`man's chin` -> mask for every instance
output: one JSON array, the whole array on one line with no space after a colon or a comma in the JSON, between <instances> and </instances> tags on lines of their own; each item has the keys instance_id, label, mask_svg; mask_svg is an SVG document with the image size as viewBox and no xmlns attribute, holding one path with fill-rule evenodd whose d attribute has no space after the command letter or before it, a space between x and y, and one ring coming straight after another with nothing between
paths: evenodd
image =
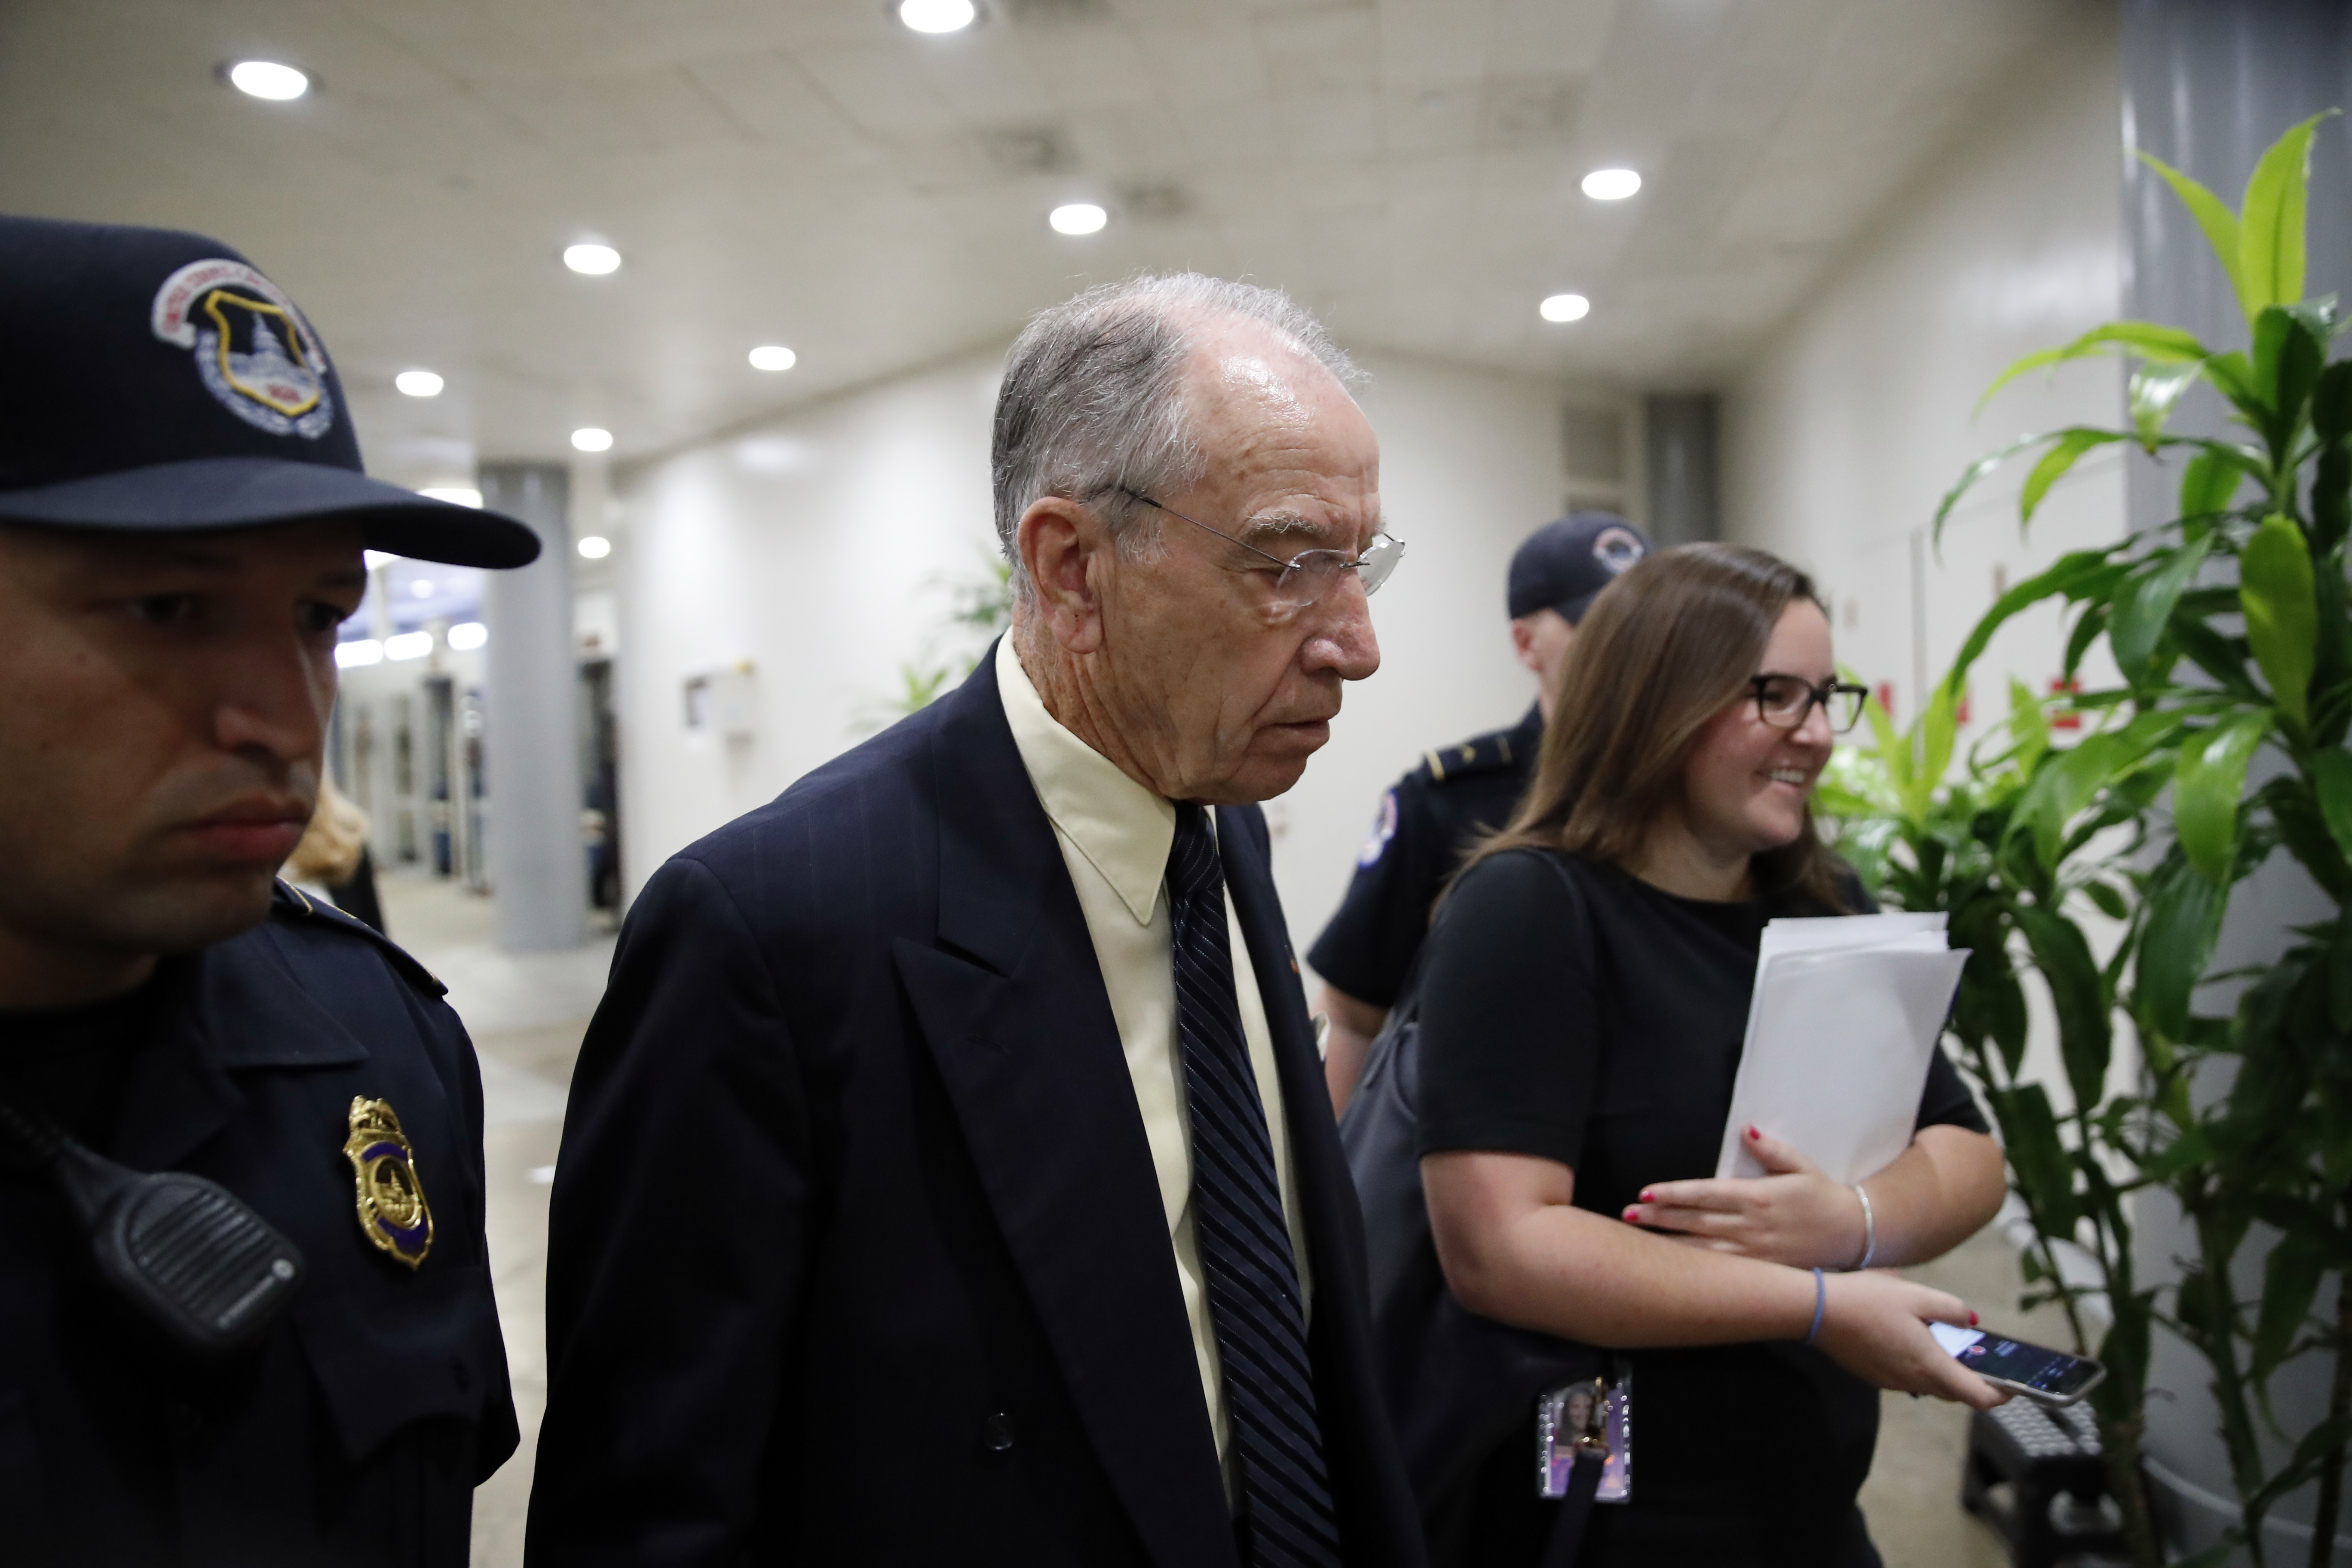
<instances>
[{"instance_id":1,"label":"man's chin","mask_svg":"<svg viewBox=\"0 0 2352 1568\"><path fill-rule=\"evenodd\" d=\"M249 868L149 884L124 898L110 910L95 912L92 922L103 927L110 943L145 952L169 953L191 952L236 936L260 925L268 918L275 879L275 868Z\"/></svg>"}]
</instances>

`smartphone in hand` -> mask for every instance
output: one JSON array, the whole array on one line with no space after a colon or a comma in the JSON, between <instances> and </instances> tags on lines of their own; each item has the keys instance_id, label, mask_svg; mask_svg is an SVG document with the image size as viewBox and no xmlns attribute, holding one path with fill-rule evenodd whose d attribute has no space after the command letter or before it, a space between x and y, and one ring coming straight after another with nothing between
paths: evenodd
<instances>
[{"instance_id":1,"label":"smartphone in hand","mask_svg":"<svg viewBox=\"0 0 2352 1568\"><path fill-rule=\"evenodd\" d=\"M1994 1384L2055 1406L2074 1404L2104 1377L2105 1369L2098 1362L1972 1328L1933 1322L1927 1325L1939 1344L1959 1363Z\"/></svg>"}]
</instances>

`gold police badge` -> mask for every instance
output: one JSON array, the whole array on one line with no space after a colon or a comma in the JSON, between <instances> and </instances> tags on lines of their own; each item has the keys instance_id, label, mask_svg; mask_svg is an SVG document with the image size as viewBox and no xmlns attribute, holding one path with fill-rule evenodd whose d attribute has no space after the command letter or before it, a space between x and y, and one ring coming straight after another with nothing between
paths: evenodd
<instances>
[{"instance_id":1,"label":"gold police badge","mask_svg":"<svg viewBox=\"0 0 2352 1568\"><path fill-rule=\"evenodd\" d=\"M413 1268L424 1261L433 1240L433 1219L415 1171L411 1147L390 1104L383 1100L355 1097L351 1104L345 1152L355 1172L357 1214L362 1232L374 1246Z\"/></svg>"}]
</instances>

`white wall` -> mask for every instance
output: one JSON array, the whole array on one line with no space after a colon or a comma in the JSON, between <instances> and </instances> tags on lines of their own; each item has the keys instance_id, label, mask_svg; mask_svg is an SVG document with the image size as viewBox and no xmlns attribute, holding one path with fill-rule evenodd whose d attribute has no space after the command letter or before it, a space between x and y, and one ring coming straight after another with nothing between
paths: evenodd
<instances>
[{"instance_id":1,"label":"white wall","mask_svg":"<svg viewBox=\"0 0 2352 1568\"><path fill-rule=\"evenodd\" d=\"M2054 37L2035 72L1979 116L1975 131L1910 184L1903 203L1874 224L1726 397L1725 501L1728 536L1775 551L1813 572L1834 601L1840 657L1872 681L1893 680L1903 722L1994 596L1995 571L2012 584L2069 549L2116 539L2124 530L2121 466L2112 447L2094 455L2054 491L2021 542L2014 500L2026 465L2015 465L1979 488L1948 524L1939 562L1922 549L1936 506L1969 461L2023 431L2121 420L2121 377L2110 362L2087 362L2019 381L1972 419L1979 395L2007 364L2120 313L2119 107L2115 36L2105 23L2096 34ZM2041 690L2059 668L2063 646L2053 610L2009 631L1974 687L1976 731L2006 712L2002 670L2012 669Z\"/></svg>"},{"instance_id":2,"label":"white wall","mask_svg":"<svg viewBox=\"0 0 2352 1568\"><path fill-rule=\"evenodd\" d=\"M1832 600L1838 656L1871 683L1892 682L1899 722L1913 719L1924 686L1938 679L2001 584L2015 584L2069 550L2109 542L2126 532L2122 464L2114 447L2101 450L2057 486L2021 539L2015 499L2029 462L2004 468L1954 511L1937 560L1927 534L1939 500L1969 461L2024 431L2123 422L2122 374L2110 362L2086 362L2020 380L1972 419L1981 392L2011 362L2121 314L2120 100L2112 22L2092 33L2053 37L2032 75L2020 81L1887 212L1768 346L1726 398L1725 498L1729 537L1775 551L1813 573ZM1966 746L2005 717L2011 675L2043 692L2062 667L2064 632L2058 607L2048 604L2010 624L1975 669ZM2027 1070L2066 1099L2046 1011L2039 999ZM2107 684L2113 666L2090 665L2084 684ZM2121 1082L2134 1067L2119 1050L2114 1076Z\"/></svg>"},{"instance_id":3,"label":"white wall","mask_svg":"<svg viewBox=\"0 0 2352 1568\"><path fill-rule=\"evenodd\" d=\"M671 852L773 795L877 728L904 664L961 650L938 629L948 605L947 579L970 579L993 556L986 467L998 358L985 353L785 415L760 427L618 476L612 527L618 599L626 873L632 890ZM1391 530L1408 542L1408 558L1374 604L1385 663L1376 678L1351 689L1332 741L1295 791L1271 806L1277 879L1301 949L1336 905L1381 788L1428 748L1514 721L1532 698L1532 684L1510 656L1503 605L1504 565L1519 539L1558 511L1563 495L1558 384L1374 354L1362 403L1381 438L1383 503ZM684 681L744 661L751 665L757 733L740 741L686 727Z\"/></svg>"}]
</instances>

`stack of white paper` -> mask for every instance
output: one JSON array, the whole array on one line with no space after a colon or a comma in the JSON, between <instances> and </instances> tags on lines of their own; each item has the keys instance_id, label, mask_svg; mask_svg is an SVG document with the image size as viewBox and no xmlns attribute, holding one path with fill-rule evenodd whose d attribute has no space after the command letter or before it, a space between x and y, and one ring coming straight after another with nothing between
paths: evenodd
<instances>
[{"instance_id":1,"label":"stack of white paper","mask_svg":"<svg viewBox=\"0 0 2352 1568\"><path fill-rule=\"evenodd\" d=\"M1969 952L1948 948L1943 914L1895 913L1836 918L1773 920L1762 934L1745 1042L1717 1167L1717 1176L1765 1175L1741 1134L1749 1124L1792 1145L1834 1179L1850 1184L1873 1175L1896 1157L1910 1141L1932 1056Z\"/></svg>"}]
</instances>

